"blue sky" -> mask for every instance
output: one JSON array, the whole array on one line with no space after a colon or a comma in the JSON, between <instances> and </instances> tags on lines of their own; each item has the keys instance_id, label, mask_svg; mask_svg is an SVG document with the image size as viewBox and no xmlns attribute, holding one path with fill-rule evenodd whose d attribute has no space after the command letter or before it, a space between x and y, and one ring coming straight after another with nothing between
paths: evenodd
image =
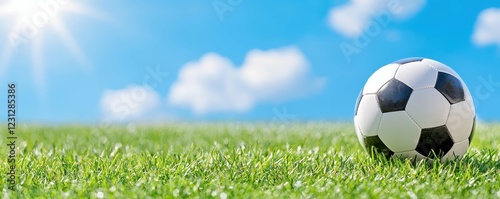
<instances>
[{"instance_id":1,"label":"blue sky","mask_svg":"<svg viewBox=\"0 0 500 199\"><path fill-rule=\"evenodd\" d=\"M51 123L89 123L110 120L270 120L284 111L300 120L351 120L357 95L370 75L380 67L398 59L417 56L435 59L448 65L458 72L471 90L479 119L498 122L500 107L500 3L478 2L471 4L405 0L349 1L298 1L293 3L282 0L264 2L246 1L193 1L154 0L145 2L82 0L63 3L52 0L42 0L42 2L56 3L59 9L50 8L48 13L39 5L32 6L21 14L0 7L0 61L2 86L15 81L18 86L18 105L19 119L28 122ZM26 21L33 23L32 17L51 14L50 9L54 12L38 30L14 51L12 46L12 34L22 35ZM354 46L357 52L346 56L341 47L346 44ZM375 18L382 12L388 12L391 18L382 24ZM391 11L390 2L400 3L397 11ZM370 32L365 29L369 25L373 28L380 27L380 31ZM363 46L356 46L355 40L365 38ZM0 96L6 99L6 87ZM144 87L145 78L149 83L149 87ZM3 0L0 6L8 7Z\"/></svg>"}]
</instances>

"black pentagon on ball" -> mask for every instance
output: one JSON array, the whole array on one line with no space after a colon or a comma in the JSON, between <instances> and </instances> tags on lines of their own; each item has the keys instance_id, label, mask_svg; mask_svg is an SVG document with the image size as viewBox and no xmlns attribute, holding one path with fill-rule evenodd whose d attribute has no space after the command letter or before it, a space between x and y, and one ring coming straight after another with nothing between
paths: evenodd
<instances>
[{"instance_id":1,"label":"black pentagon on ball","mask_svg":"<svg viewBox=\"0 0 500 199\"><path fill-rule=\"evenodd\" d=\"M358 96L356 105L355 106L355 115L359 114L358 113L359 106L363 96L363 91L361 91Z\"/></svg>"},{"instance_id":2,"label":"black pentagon on ball","mask_svg":"<svg viewBox=\"0 0 500 199\"><path fill-rule=\"evenodd\" d=\"M460 80L452 75L443 72L439 72L438 75L437 81L435 85L435 88L442 94L443 94L450 103L450 104L454 104L460 102L465 101L465 96L464 89L462 85Z\"/></svg>"},{"instance_id":3,"label":"black pentagon on ball","mask_svg":"<svg viewBox=\"0 0 500 199\"><path fill-rule=\"evenodd\" d=\"M421 133L419 141L417 145L416 151L425 156L434 159L443 157L452 147L454 143L452 139L446 126L439 126L439 127L423 129Z\"/></svg>"},{"instance_id":4,"label":"black pentagon on ball","mask_svg":"<svg viewBox=\"0 0 500 199\"><path fill-rule=\"evenodd\" d=\"M468 140L469 140L469 146L471 144L475 131L476 122L476 118L474 116L472 131L471 129L471 133Z\"/></svg>"},{"instance_id":5,"label":"black pentagon on ball","mask_svg":"<svg viewBox=\"0 0 500 199\"><path fill-rule=\"evenodd\" d=\"M398 80L393 78L382 87L377 93L377 98L382 112L384 113L389 112L400 111L404 110L413 91L409 86Z\"/></svg>"},{"instance_id":6,"label":"black pentagon on ball","mask_svg":"<svg viewBox=\"0 0 500 199\"><path fill-rule=\"evenodd\" d=\"M383 154L386 158L389 158L395 153L389 149L380 139L378 136L370 136L364 138L364 143L367 150L370 154L375 153L379 153Z\"/></svg>"},{"instance_id":7,"label":"black pentagon on ball","mask_svg":"<svg viewBox=\"0 0 500 199\"><path fill-rule=\"evenodd\" d=\"M414 57L410 58L407 58L396 61L393 63L404 64L414 62L418 62L423 60L425 58L419 57Z\"/></svg>"}]
</instances>

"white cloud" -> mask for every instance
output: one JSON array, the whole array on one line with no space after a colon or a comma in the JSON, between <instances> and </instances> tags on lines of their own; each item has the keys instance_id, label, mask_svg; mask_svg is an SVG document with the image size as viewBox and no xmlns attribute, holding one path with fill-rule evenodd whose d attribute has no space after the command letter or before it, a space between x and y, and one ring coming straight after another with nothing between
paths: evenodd
<instances>
[{"instance_id":1,"label":"white cloud","mask_svg":"<svg viewBox=\"0 0 500 199\"><path fill-rule=\"evenodd\" d=\"M242 66L238 68L227 59L219 55L212 53L206 54L198 61L188 63L181 68L178 79L172 86L169 94L168 99L171 104L190 108L195 112L199 114L211 112L241 112L249 110L258 102L269 101L280 101L292 98L306 95L321 88L325 81L320 78L311 78L309 74L309 64L305 57L296 46L267 51L253 50L248 53Z\"/></svg>"},{"instance_id":2,"label":"white cloud","mask_svg":"<svg viewBox=\"0 0 500 199\"><path fill-rule=\"evenodd\" d=\"M500 8L489 8L484 10L480 13L476 22L474 33L472 38L475 44L482 46L490 44L495 44L500 45Z\"/></svg>"},{"instance_id":3,"label":"white cloud","mask_svg":"<svg viewBox=\"0 0 500 199\"><path fill-rule=\"evenodd\" d=\"M328 17L328 21L331 28L345 36L350 37L355 37L360 35L363 33L363 29L372 21L379 23L384 23L380 20L405 19L410 18L419 12L426 4L426 0L350 0L348 3L331 9Z\"/></svg>"},{"instance_id":4,"label":"white cloud","mask_svg":"<svg viewBox=\"0 0 500 199\"><path fill-rule=\"evenodd\" d=\"M139 86L135 85L131 85L123 89L117 90L106 90L103 94L101 98L100 103L101 110L106 118L111 120L118 121L123 121L133 119L139 119L144 116L150 111L156 108L160 105L160 97L158 93L147 87Z\"/></svg>"}]
</instances>

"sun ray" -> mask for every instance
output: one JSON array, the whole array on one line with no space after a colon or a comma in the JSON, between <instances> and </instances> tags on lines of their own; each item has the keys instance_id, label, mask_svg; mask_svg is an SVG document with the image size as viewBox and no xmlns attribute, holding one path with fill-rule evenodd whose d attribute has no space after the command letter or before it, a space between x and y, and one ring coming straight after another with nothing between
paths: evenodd
<instances>
[{"instance_id":1,"label":"sun ray","mask_svg":"<svg viewBox=\"0 0 500 199\"><path fill-rule=\"evenodd\" d=\"M11 1L7 1L0 5L0 16L4 16L11 15L14 13L15 13L15 9L13 9L13 5Z\"/></svg>"},{"instance_id":2,"label":"sun ray","mask_svg":"<svg viewBox=\"0 0 500 199\"><path fill-rule=\"evenodd\" d=\"M43 56L44 45L42 32L47 28L51 27L71 54L75 62L86 72L90 72L91 68L87 60L83 51L78 44L77 41L63 22L63 16L67 18L66 14L73 14L97 19L106 22L111 22L110 18L107 14L99 12L75 1L69 1L65 2L52 0L48 1L28 0L0 0L0 16L6 23L2 22L3 25L12 26L12 30L8 33L5 46L0 53L0 78L5 77L12 66L10 63L13 58L21 58L16 56L17 50L27 49L31 49L32 71L35 83L39 91L43 92L46 88L45 81L45 68ZM10 34L20 35L25 40L19 40L24 47L18 49L10 43ZM25 35L29 26L32 30L37 29L32 31L33 35ZM46 23L38 22L34 20L46 19Z\"/></svg>"},{"instance_id":3,"label":"sun ray","mask_svg":"<svg viewBox=\"0 0 500 199\"><path fill-rule=\"evenodd\" d=\"M110 22L112 21L111 17L107 14L103 12L99 12L98 10L94 9L91 8L82 4L79 4L75 2L73 5L66 7L67 14L68 13L75 14L83 16L88 17L99 20L99 21Z\"/></svg>"},{"instance_id":4,"label":"sun ray","mask_svg":"<svg viewBox=\"0 0 500 199\"><path fill-rule=\"evenodd\" d=\"M43 63L43 54L42 49L43 45L41 37L38 37L33 40L32 55L32 64L34 80L35 83L39 92L43 94L46 91L45 82Z\"/></svg>"},{"instance_id":5,"label":"sun ray","mask_svg":"<svg viewBox=\"0 0 500 199\"><path fill-rule=\"evenodd\" d=\"M1 6L0 9L0 16L7 16L11 14L11 13L7 7L2 7L5 5L0 5Z\"/></svg>"},{"instance_id":6,"label":"sun ray","mask_svg":"<svg viewBox=\"0 0 500 199\"><path fill-rule=\"evenodd\" d=\"M4 47L0 56L0 79L4 79L6 73L7 73L11 57L12 57L12 51L10 46L11 45L7 43Z\"/></svg>"},{"instance_id":7,"label":"sun ray","mask_svg":"<svg viewBox=\"0 0 500 199\"><path fill-rule=\"evenodd\" d=\"M83 52L80 48L78 44L71 34L64 25L59 19L54 19L53 23L51 24L56 32L61 38L64 44L68 48L72 55L80 65L82 69L88 72L90 68L86 60L85 56Z\"/></svg>"},{"instance_id":8,"label":"sun ray","mask_svg":"<svg viewBox=\"0 0 500 199\"><path fill-rule=\"evenodd\" d=\"M6 37L8 38L1 52L0 57L0 77L2 80L7 72L8 72L9 66L10 61L14 52L9 36ZM9 34L14 31L15 31L15 27L14 27L6 34Z\"/></svg>"}]
</instances>

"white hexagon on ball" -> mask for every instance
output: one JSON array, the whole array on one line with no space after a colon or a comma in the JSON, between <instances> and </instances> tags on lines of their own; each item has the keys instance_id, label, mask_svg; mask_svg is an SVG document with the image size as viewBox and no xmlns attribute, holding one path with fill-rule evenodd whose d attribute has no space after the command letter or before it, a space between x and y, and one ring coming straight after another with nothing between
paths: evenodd
<instances>
[{"instance_id":1,"label":"white hexagon on ball","mask_svg":"<svg viewBox=\"0 0 500 199\"><path fill-rule=\"evenodd\" d=\"M454 142L457 143L465 140L469 138L473 129L474 118L474 114L471 110L467 102L464 101L453 105L452 104L449 116L447 120L446 125L449 131Z\"/></svg>"},{"instance_id":2,"label":"white hexagon on ball","mask_svg":"<svg viewBox=\"0 0 500 199\"><path fill-rule=\"evenodd\" d=\"M395 76L397 70L399 66L399 64L389 64L385 66L384 66L371 75L367 81L363 90L363 95L368 94L374 94L386 83Z\"/></svg>"},{"instance_id":3,"label":"white hexagon on ball","mask_svg":"<svg viewBox=\"0 0 500 199\"><path fill-rule=\"evenodd\" d=\"M358 140L361 144L362 148L366 151L366 147L364 143L364 136L359 127L358 120L356 116L354 120L355 126L357 128L355 128Z\"/></svg>"},{"instance_id":4,"label":"white hexagon on ball","mask_svg":"<svg viewBox=\"0 0 500 199\"><path fill-rule=\"evenodd\" d=\"M415 162L420 161L426 159L426 157L414 150L410 150L412 151L400 152L398 152L393 155L395 157L402 159L408 159Z\"/></svg>"},{"instance_id":5,"label":"white hexagon on ball","mask_svg":"<svg viewBox=\"0 0 500 199\"><path fill-rule=\"evenodd\" d=\"M446 155L445 154L441 160L443 162L447 161L448 160L452 160L456 158L460 158L461 157L466 153L469 146L469 140L464 140L464 141L457 143L455 143L448 153Z\"/></svg>"},{"instance_id":6,"label":"white hexagon on ball","mask_svg":"<svg viewBox=\"0 0 500 199\"><path fill-rule=\"evenodd\" d=\"M443 95L433 88L426 88L428 89L417 90L413 92L410 98L406 107L406 111L415 122L422 128L431 128L443 125L445 124L449 113L450 108L450 104Z\"/></svg>"},{"instance_id":7,"label":"white hexagon on ball","mask_svg":"<svg viewBox=\"0 0 500 199\"><path fill-rule=\"evenodd\" d=\"M460 79L461 79L459 75L454 70L442 63L435 60L430 59L426 58L422 59L422 62L427 64L433 67L440 72L444 72L452 75Z\"/></svg>"},{"instance_id":8,"label":"white hexagon on ball","mask_svg":"<svg viewBox=\"0 0 500 199\"><path fill-rule=\"evenodd\" d=\"M378 128L382 115L382 113L377 102L377 96L373 94L367 94L369 95L364 95L359 103L357 116L358 118L358 124L361 131L364 136L372 136L377 135Z\"/></svg>"},{"instance_id":9,"label":"white hexagon on ball","mask_svg":"<svg viewBox=\"0 0 500 199\"><path fill-rule=\"evenodd\" d=\"M476 114L475 111L475 107L473 99L471 94L468 88L462 80L463 87L465 92L465 100L468 104L470 109L475 117Z\"/></svg>"},{"instance_id":10,"label":"white hexagon on ball","mask_svg":"<svg viewBox=\"0 0 500 199\"><path fill-rule=\"evenodd\" d=\"M438 71L429 65L425 63L421 62L412 62L407 64L401 65L398 70L395 77L413 89L431 88L435 85L438 75Z\"/></svg>"},{"instance_id":11,"label":"white hexagon on ball","mask_svg":"<svg viewBox=\"0 0 500 199\"><path fill-rule=\"evenodd\" d=\"M378 133L379 138L383 141L386 146L394 152L402 152L412 150L416 148L420 135L421 130L419 126L410 118L406 112L402 111L386 113L382 116Z\"/></svg>"}]
</instances>

